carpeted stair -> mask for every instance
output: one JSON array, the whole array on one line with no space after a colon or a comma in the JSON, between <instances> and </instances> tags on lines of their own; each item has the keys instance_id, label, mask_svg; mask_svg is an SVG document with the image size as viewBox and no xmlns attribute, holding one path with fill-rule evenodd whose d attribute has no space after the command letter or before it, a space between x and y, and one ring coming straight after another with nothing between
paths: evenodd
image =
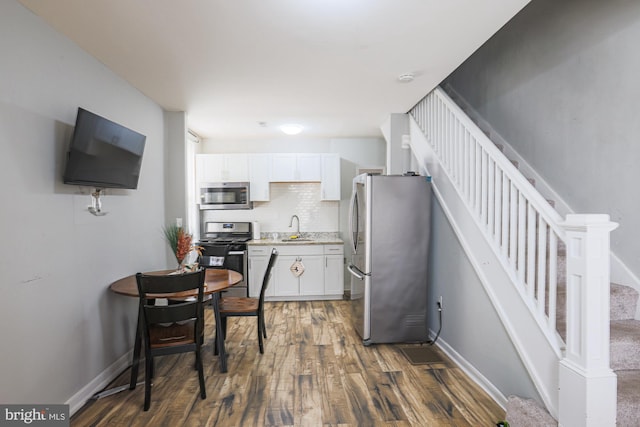
<instances>
[{"instance_id":1,"label":"carpeted stair","mask_svg":"<svg viewBox=\"0 0 640 427\"><path fill-rule=\"evenodd\" d=\"M639 295L636 289L611 282L610 291L610 366L618 376L617 411L617 427L640 427L640 320L634 319ZM517 396L509 396L506 411L506 418L511 427L528 427L557 426L557 422L533 399L523 399ZM562 338L566 338L566 267L565 252L559 247L558 254L557 329ZM459 105L474 122L480 126L488 137L492 140L493 129L486 129L487 123L481 120L468 103L449 87L444 87L451 99ZM499 143L495 145L504 152L504 148ZM549 200L550 205L554 207L554 202ZM529 180L535 187L535 180ZM513 162L516 167L518 162Z\"/></svg>"},{"instance_id":2,"label":"carpeted stair","mask_svg":"<svg viewBox=\"0 0 640 427\"><path fill-rule=\"evenodd\" d=\"M610 332L610 365L618 376L617 413L617 426L623 427L640 426L640 321L634 319L638 297L638 292L627 286L611 283L610 304L611 327ZM540 415L541 408L537 402L533 400L510 396L506 410L507 414L506 418L511 427L532 426L547 426L549 414L543 410L546 416ZM565 339L565 325L566 289L563 282L559 282L557 303L558 315L557 324L559 333Z\"/></svg>"}]
</instances>

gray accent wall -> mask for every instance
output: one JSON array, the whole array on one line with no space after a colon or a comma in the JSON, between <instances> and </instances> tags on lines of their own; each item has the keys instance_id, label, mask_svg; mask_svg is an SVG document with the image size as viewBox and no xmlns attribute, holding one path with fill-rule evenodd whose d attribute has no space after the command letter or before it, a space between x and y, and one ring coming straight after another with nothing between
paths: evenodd
<instances>
[{"instance_id":1,"label":"gray accent wall","mask_svg":"<svg viewBox=\"0 0 640 427\"><path fill-rule=\"evenodd\" d=\"M7 404L72 404L72 412L85 396L125 368L130 360L127 355L133 344L137 306L136 299L111 294L107 288L113 281L136 272L166 268L168 260L161 229L164 224L165 185L164 181L165 135L162 109L14 0L0 1L0 183L2 244L0 248L0 334L2 341L0 372L0 402ZM62 184L62 176L66 153L79 106L122 124L147 136L138 190L107 190L102 202L106 216L94 216L88 212L90 188Z\"/></svg>"},{"instance_id":2,"label":"gray accent wall","mask_svg":"<svg viewBox=\"0 0 640 427\"><path fill-rule=\"evenodd\" d=\"M432 219L431 244L429 257L428 296L429 305L432 309L429 313L429 329L435 333L439 327L439 314L436 308L437 299L442 296L442 327L439 340L436 344L451 348L457 353L456 357L464 359L462 365L469 365L484 377L478 379L482 384L486 380L505 397L516 395L541 401L533 383L478 276L466 255L438 200L434 196L431 215Z\"/></svg>"},{"instance_id":3,"label":"gray accent wall","mask_svg":"<svg viewBox=\"0 0 640 427\"><path fill-rule=\"evenodd\" d=\"M636 188L640 178L640 148L639 139L640 59L638 44L640 37L640 2L620 0L605 1L587 0L534 0L445 80L524 158L577 213L605 213L621 225L611 236L612 250L636 276L640 276L640 240L637 232L640 228L640 202Z\"/></svg>"}]
</instances>

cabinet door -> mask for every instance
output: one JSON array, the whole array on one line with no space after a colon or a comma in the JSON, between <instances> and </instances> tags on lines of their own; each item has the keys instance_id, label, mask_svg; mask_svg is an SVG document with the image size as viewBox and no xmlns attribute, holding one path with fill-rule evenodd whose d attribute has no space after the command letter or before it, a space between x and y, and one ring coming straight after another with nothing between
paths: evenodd
<instances>
[{"instance_id":1,"label":"cabinet door","mask_svg":"<svg viewBox=\"0 0 640 427\"><path fill-rule=\"evenodd\" d=\"M297 154L296 159L296 176L298 181L321 181L322 177L322 166L321 155L312 153L310 154Z\"/></svg>"},{"instance_id":2,"label":"cabinet door","mask_svg":"<svg viewBox=\"0 0 640 427\"><path fill-rule=\"evenodd\" d=\"M329 154L322 154L322 170L321 193L321 200L340 200L340 158L338 153L331 153Z\"/></svg>"},{"instance_id":3,"label":"cabinet door","mask_svg":"<svg viewBox=\"0 0 640 427\"><path fill-rule=\"evenodd\" d=\"M325 295L343 295L344 291L344 284L343 255L326 255L325 258L324 294Z\"/></svg>"},{"instance_id":4,"label":"cabinet door","mask_svg":"<svg viewBox=\"0 0 640 427\"><path fill-rule=\"evenodd\" d=\"M272 165L271 182L300 182L321 181L322 175L322 168L321 155L314 153L277 153L272 155Z\"/></svg>"},{"instance_id":5,"label":"cabinet door","mask_svg":"<svg viewBox=\"0 0 640 427\"><path fill-rule=\"evenodd\" d=\"M244 182L249 181L249 177L248 156L245 154L223 154L224 162L222 175L223 181L238 182Z\"/></svg>"},{"instance_id":6,"label":"cabinet door","mask_svg":"<svg viewBox=\"0 0 640 427\"><path fill-rule=\"evenodd\" d=\"M199 187L201 183L214 182L218 182L222 181L222 174L224 167L224 159L222 155L214 154L198 154L196 157L196 185Z\"/></svg>"},{"instance_id":7,"label":"cabinet door","mask_svg":"<svg viewBox=\"0 0 640 427\"><path fill-rule=\"evenodd\" d=\"M274 266L275 274L275 297L295 296L299 296L299 279L291 272L290 268L296 261L300 257L294 256L287 256L279 255Z\"/></svg>"},{"instance_id":8,"label":"cabinet door","mask_svg":"<svg viewBox=\"0 0 640 427\"><path fill-rule=\"evenodd\" d=\"M296 180L296 155L288 153L277 153L272 155L272 159L271 182L290 182Z\"/></svg>"},{"instance_id":9,"label":"cabinet door","mask_svg":"<svg viewBox=\"0 0 640 427\"><path fill-rule=\"evenodd\" d=\"M209 182L230 182L241 181L239 182L249 181L248 164L248 156L245 154L198 154L196 157L196 179L198 184Z\"/></svg>"},{"instance_id":10,"label":"cabinet door","mask_svg":"<svg viewBox=\"0 0 640 427\"><path fill-rule=\"evenodd\" d=\"M319 296L324 295L324 256L320 255L306 255L301 257L301 260L305 268L304 273L299 276L299 291L300 295L310 295Z\"/></svg>"},{"instance_id":11,"label":"cabinet door","mask_svg":"<svg viewBox=\"0 0 640 427\"><path fill-rule=\"evenodd\" d=\"M257 298L259 296L265 272L268 264L270 249L271 248L265 247L250 248L248 261L249 289L249 296ZM275 279L272 269L272 276L270 279L268 287L264 296L273 296L275 287Z\"/></svg>"},{"instance_id":12,"label":"cabinet door","mask_svg":"<svg viewBox=\"0 0 640 427\"><path fill-rule=\"evenodd\" d=\"M249 257L249 296L255 298L259 297L261 287L264 275L268 262L268 257ZM269 295L269 290L273 291L273 282L271 282L266 294L264 295Z\"/></svg>"},{"instance_id":13,"label":"cabinet door","mask_svg":"<svg viewBox=\"0 0 640 427\"><path fill-rule=\"evenodd\" d=\"M271 156L268 154L251 154L249 157L250 201L270 201L270 191L271 163Z\"/></svg>"}]
</instances>

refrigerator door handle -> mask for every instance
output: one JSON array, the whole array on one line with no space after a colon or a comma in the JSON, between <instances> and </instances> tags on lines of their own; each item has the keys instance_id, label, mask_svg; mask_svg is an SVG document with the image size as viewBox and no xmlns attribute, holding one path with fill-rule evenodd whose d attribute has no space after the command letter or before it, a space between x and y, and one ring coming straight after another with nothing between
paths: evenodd
<instances>
[{"instance_id":1,"label":"refrigerator door handle","mask_svg":"<svg viewBox=\"0 0 640 427\"><path fill-rule=\"evenodd\" d=\"M357 235L359 231L358 228L358 217L359 217L357 196L356 185L354 184L352 196L350 201L349 216L349 237L351 248L353 253L357 253Z\"/></svg>"},{"instance_id":2,"label":"refrigerator door handle","mask_svg":"<svg viewBox=\"0 0 640 427\"><path fill-rule=\"evenodd\" d=\"M367 274L362 272L357 267L352 264L349 264L347 267L348 271L354 276L360 280L364 280L364 279Z\"/></svg>"}]
</instances>

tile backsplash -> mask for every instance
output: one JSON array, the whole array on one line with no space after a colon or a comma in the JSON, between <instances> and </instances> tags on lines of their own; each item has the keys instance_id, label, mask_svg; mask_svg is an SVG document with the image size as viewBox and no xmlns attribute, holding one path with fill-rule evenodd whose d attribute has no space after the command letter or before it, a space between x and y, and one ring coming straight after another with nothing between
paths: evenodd
<instances>
[{"instance_id":1,"label":"tile backsplash","mask_svg":"<svg viewBox=\"0 0 640 427\"><path fill-rule=\"evenodd\" d=\"M209 220L220 221L258 221L261 233L278 232L289 232L295 230L295 220L293 229L288 227L293 214L298 216L300 220L300 232L339 232L339 211L340 201L321 201L321 190L319 182L293 182L289 183L270 183L270 202L254 202L254 208L250 210L239 210L207 211L206 215Z\"/></svg>"}]
</instances>

